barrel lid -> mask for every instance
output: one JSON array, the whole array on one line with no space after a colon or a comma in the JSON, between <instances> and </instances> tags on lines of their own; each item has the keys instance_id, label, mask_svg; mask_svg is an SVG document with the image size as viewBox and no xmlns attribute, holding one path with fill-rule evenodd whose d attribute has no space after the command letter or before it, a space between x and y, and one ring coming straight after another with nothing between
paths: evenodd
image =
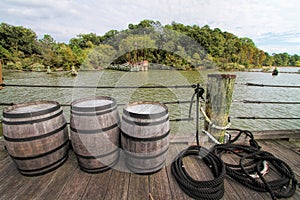
<instances>
[{"instance_id":1,"label":"barrel lid","mask_svg":"<svg viewBox=\"0 0 300 200\"><path fill-rule=\"evenodd\" d=\"M129 104L125 106L123 112L125 115L129 115L131 117L140 118L144 118L148 119L153 118L159 118L165 116L168 112L168 111L167 107L163 104L158 102L146 101L142 101L140 102L136 102Z\"/></svg>"},{"instance_id":2,"label":"barrel lid","mask_svg":"<svg viewBox=\"0 0 300 200\"><path fill-rule=\"evenodd\" d=\"M159 105L155 104L136 104L138 105L134 105L127 107L127 111L132 113L141 114L155 114L163 112L165 112L165 108Z\"/></svg>"},{"instance_id":3,"label":"barrel lid","mask_svg":"<svg viewBox=\"0 0 300 200\"><path fill-rule=\"evenodd\" d=\"M39 101L34 101L18 104L11 106L7 107L3 112L3 116L9 118L20 118L33 117L42 115L50 113L60 109L60 106L58 102L52 101L41 100Z\"/></svg>"},{"instance_id":4,"label":"barrel lid","mask_svg":"<svg viewBox=\"0 0 300 200\"><path fill-rule=\"evenodd\" d=\"M87 112L91 112L96 111L108 109L114 107L116 104L116 100L110 97L100 96L98 97L94 97L76 100L71 103L71 107L73 111Z\"/></svg>"}]
</instances>

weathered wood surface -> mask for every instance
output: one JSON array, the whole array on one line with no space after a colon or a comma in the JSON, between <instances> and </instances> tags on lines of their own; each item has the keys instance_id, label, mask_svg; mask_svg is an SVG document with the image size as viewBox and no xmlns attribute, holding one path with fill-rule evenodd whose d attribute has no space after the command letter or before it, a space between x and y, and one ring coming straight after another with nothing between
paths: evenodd
<instances>
[{"instance_id":1,"label":"weathered wood surface","mask_svg":"<svg viewBox=\"0 0 300 200\"><path fill-rule=\"evenodd\" d=\"M107 199L111 200L128 199L147 199L151 200L168 199L176 199L185 200L192 199L182 192L171 173L170 164L175 155L187 147L187 144L181 143L171 144L169 149L167 161L168 165L158 172L152 175L138 175L126 172L115 170L110 170L103 173L93 174L89 174L81 171L78 167L76 157L72 151L69 152L69 158L63 166L54 171L42 176L34 177L26 177L21 175L15 167L10 157L6 153L2 142L0 142L0 200L15 199L82 199ZM300 154L290 142L279 140L264 140L259 142L263 149L272 153L279 158L288 163L295 173L298 180L300 180ZM227 177L225 180L225 193L223 199L271 199L268 193L259 193L244 187ZM188 170L194 178L201 180L207 180L212 178L210 171L202 163L190 158L186 158L185 162ZM291 199L300 199L300 189L298 188L295 194ZM233 162L234 158L229 155L224 158L226 162ZM271 171L268 175L271 175Z\"/></svg>"},{"instance_id":2,"label":"weathered wood surface","mask_svg":"<svg viewBox=\"0 0 300 200\"><path fill-rule=\"evenodd\" d=\"M120 120L115 99L108 97L99 96L97 97L81 99L74 101L71 105L70 128L70 136L73 148L82 169L88 172L99 172L104 171L109 166L113 165L117 161L119 154L118 148L119 144L119 135L120 131L118 125ZM101 159L94 158L101 156Z\"/></svg>"},{"instance_id":3,"label":"weathered wood surface","mask_svg":"<svg viewBox=\"0 0 300 200\"><path fill-rule=\"evenodd\" d=\"M292 130L273 130L255 131L251 131L253 134L255 139L260 141L261 140L273 140L284 139L290 141L300 141L300 129L294 129ZM178 135L173 136L171 135L170 139L170 143L173 144L180 144L184 143L189 144L195 144L195 137L191 134L185 134L185 136L176 136ZM209 141L209 139L204 133L200 133L200 145L208 141ZM237 131L235 132L230 132L232 138L236 136L238 132Z\"/></svg>"},{"instance_id":4,"label":"weathered wood surface","mask_svg":"<svg viewBox=\"0 0 300 200\"><path fill-rule=\"evenodd\" d=\"M230 107L232 101L232 97L236 75L224 74L209 74L208 77L206 93L206 99L205 112L207 116L212 122L215 126L224 127L228 124L228 119ZM220 130L213 127L209 125L209 124L206 120L204 124L206 131L210 132L214 137L222 143L224 142L225 130Z\"/></svg>"},{"instance_id":5,"label":"weathered wood surface","mask_svg":"<svg viewBox=\"0 0 300 200\"><path fill-rule=\"evenodd\" d=\"M66 120L63 114L63 110L57 102L41 100L42 101L34 101L15 105L7 107L3 112L3 134L6 138L6 144L7 150L12 157L14 157L15 162L22 173L29 175L35 175L44 173L54 169L65 161L67 153L69 140ZM55 162L58 162L54 165L49 165Z\"/></svg>"},{"instance_id":6,"label":"weathered wood surface","mask_svg":"<svg viewBox=\"0 0 300 200\"><path fill-rule=\"evenodd\" d=\"M295 129L293 130L278 130L260 131L253 131L253 132L255 139L261 140L270 139L296 139L300 140L300 129Z\"/></svg>"},{"instance_id":7,"label":"weathered wood surface","mask_svg":"<svg viewBox=\"0 0 300 200\"><path fill-rule=\"evenodd\" d=\"M127 165L131 170L132 172L141 173L151 173L161 169L162 166L166 159L167 153L166 151L169 146L169 131L170 133L169 117L167 108L163 103L141 101L126 105L123 110L121 125L121 145L127 156L126 161Z\"/></svg>"}]
</instances>

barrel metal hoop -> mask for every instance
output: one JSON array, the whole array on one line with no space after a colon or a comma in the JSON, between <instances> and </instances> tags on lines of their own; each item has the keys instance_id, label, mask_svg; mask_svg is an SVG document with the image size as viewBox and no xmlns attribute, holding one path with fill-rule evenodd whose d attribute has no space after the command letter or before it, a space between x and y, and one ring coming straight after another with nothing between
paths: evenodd
<instances>
[{"instance_id":1,"label":"barrel metal hoop","mask_svg":"<svg viewBox=\"0 0 300 200\"><path fill-rule=\"evenodd\" d=\"M140 122L132 121L123 116L122 119L122 120L131 125L144 126L154 126L156 125L163 124L163 123L168 121L169 120L169 116L168 115L166 119L165 117L165 119L153 122Z\"/></svg>"},{"instance_id":2,"label":"barrel metal hoop","mask_svg":"<svg viewBox=\"0 0 300 200\"><path fill-rule=\"evenodd\" d=\"M22 174L28 176L37 176L45 174L54 170L61 166L66 161L68 157L68 150L59 160L55 161L55 162L43 167L35 169L30 169L30 170L18 168L18 170L20 170ZM31 174L33 175L29 174L23 173L22 172L34 172L43 170L51 167L56 165L57 164L59 163L60 164L55 167L50 169L36 174ZM61 164L60 162L62 162Z\"/></svg>"},{"instance_id":3,"label":"barrel metal hoop","mask_svg":"<svg viewBox=\"0 0 300 200\"><path fill-rule=\"evenodd\" d=\"M136 155L131 152L124 150L124 152L126 155L127 156L143 160L152 159L159 157L166 153L169 149L169 147L166 148L166 149L158 154L157 154L150 156L145 155L143 156Z\"/></svg>"},{"instance_id":4,"label":"barrel metal hoop","mask_svg":"<svg viewBox=\"0 0 300 200\"><path fill-rule=\"evenodd\" d=\"M8 113L4 111L3 113L3 117L8 118L26 118L35 117L51 113L52 112L54 112L60 109L62 107L58 104L56 105L55 106L44 110L32 112L24 113Z\"/></svg>"},{"instance_id":5,"label":"barrel metal hoop","mask_svg":"<svg viewBox=\"0 0 300 200\"><path fill-rule=\"evenodd\" d=\"M123 114L133 118L146 119L155 119L163 117L167 115L168 114L167 110L163 111L159 113L149 114L142 114L130 112L124 109L123 110Z\"/></svg>"},{"instance_id":6,"label":"barrel metal hoop","mask_svg":"<svg viewBox=\"0 0 300 200\"><path fill-rule=\"evenodd\" d=\"M165 161L162 161L164 162L158 164L157 166L149 168L139 168L130 164L127 160L126 163L126 164L129 169L134 173L140 174L143 175L149 175L157 172L165 165ZM150 171L148 172L139 172L141 171Z\"/></svg>"},{"instance_id":7,"label":"barrel metal hoop","mask_svg":"<svg viewBox=\"0 0 300 200\"><path fill-rule=\"evenodd\" d=\"M65 129L67 125L67 123L64 123L62 126L55 130L45 134L41 135L35 136L24 138L12 138L5 136L4 137L5 140L9 142L25 142L32 141L48 137L53 135Z\"/></svg>"},{"instance_id":8,"label":"barrel metal hoop","mask_svg":"<svg viewBox=\"0 0 300 200\"><path fill-rule=\"evenodd\" d=\"M105 110L116 106L117 104L115 100L113 98L109 97L101 97L93 99L89 98L73 102L71 105L71 110L81 112L91 112ZM111 103L106 105L91 107L81 107L74 105L77 103L86 101L87 100L109 100L113 102Z\"/></svg>"},{"instance_id":9,"label":"barrel metal hoop","mask_svg":"<svg viewBox=\"0 0 300 200\"><path fill-rule=\"evenodd\" d=\"M63 148L67 145L68 147L69 143L69 139L67 139L63 144L52 150L48 152L42 153L34 156L22 157L13 156L9 154L11 158L15 159L16 160L30 160L40 158L46 156L55 152Z\"/></svg>"},{"instance_id":10,"label":"barrel metal hoop","mask_svg":"<svg viewBox=\"0 0 300 200\"><path fill-rule=\"evenodd\" d=\"M94 173L103 172L108 170L115 166L118 162L119 160L119 156L118 159L117 159L111 163L106 166L101 167L97 168L88 168L84 167L79 164L80 166L79 165L80 169L81 169L86 172L89 173Z\"/></svg>"},{"instance_id":11,"label":"barrel metal hoop","mask_svg":"<svg viewBox=\"0 0 300 200\"><path fill-rule=\"evenodd\" d=\"M125 137L127 139L129 139L133 141L142 142L151 142L158 141L168 136L170 132L170 130L168 130L165 134L155 137L145 138L141 138L132 136L128 134L123 131L121 131L121 135Z\"/></svg>"},{"instance_id":12,"label":"barrel metal hoop","mask_svg":"<svg viewBox=\"0 0 300 200\"><path fill-rule=\"evenodd\" d=\"M71 126L70 125L70 130L76 133L81 134L93 134L105 132L115 128L119 126L119 125L120 124L116 123L112 125L111 126L100 129L92 130L80 130L75 128Z\"/></svg>"},{"instance_id":13,"label":"barrel metal hoop","mask_svg":"<svg viewBox=\"0 0 300 200\"><path fill-rule=\"evenodd\" d=\"M74 151L75 155L79 157L79 158L90 159L96 159L105 157L110 155L120 150L119 149L118 147L112 151L108 153L94 156L85 156L78 153Z\"/></svg>"},{"instance_id":14,"label":"barrel metal hoop","mask_svg":"<svg viewBox=\"0 0 300 200\"><path fill-rule=\"evenodd\" d=\"M63 111L62 109L61 111L57 113L54 115L44 118L34 120L22 121L11 121L3 120L2 122L7 125L18 125L31 124L38 123L42 122L47 121L54 118L60 116L58 115L62 115Z\"/></svg>"},{"instance_id":15,"label":"barrel metal hoop","mask_svg":"<svg viewBox=\"0 0 300 200\"><path fill-rule=\"evenodd\" d=\"M89 112L79 112L81 113L75 112L78 110L71 110L71 114L79 116L95 116L102 115L112 112L117 109L116 105L115 107L112 107L111 109L103 111L104 112L94 112L97 110L93 110Z\"/></svg>"}]
</instances>

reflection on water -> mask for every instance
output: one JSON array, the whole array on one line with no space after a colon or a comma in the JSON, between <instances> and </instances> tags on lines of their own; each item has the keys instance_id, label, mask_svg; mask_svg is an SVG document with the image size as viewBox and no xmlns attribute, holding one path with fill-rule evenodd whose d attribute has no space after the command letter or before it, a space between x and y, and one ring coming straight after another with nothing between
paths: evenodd
<instances>
[{"instance_id":1,"label":"reflection on water","mask_svg":"<svg viewBox=\"0 0 300 200\"><path fill-rule=\"evenodd\" d=\"M80 72L77 78L64 76L63 74L49 75L45 73L28 72L24 73L16 72L7 72L3 73L6 84L43 85L52 85L59 86L63 85L86 86L92 86L91 88L83 89L76 88L72 89L52 88L35 88L7 87L0 91L0 103L18 103L36 100L54 100L64 104L68 104L77 99L93 96L110 96L116 99L119 104L125 104L129 102L144 100L151 101L167 102L174 101L186 101L190 99L194 92L194 88L170 88L148 89L143 88L117 89L96 89L95 86L136 86L155 85L162 86L189 85L199 83L205 85L203 80L206 76L196 71L159 71L137 72L103 71L98 71L94 72ZM233 100L281 101L287 101L300 102L300 89L284 88L248 87L242 84L247 82L263 84L290 85L300 85L300 74L280 74L274 78L270 73L251 72L234 72L237 76ZM238 117L242 116L253 117L300 117L300 108L299 104L293 105L273 104L244 104L237 102L233 102L229 116ZM299 120L240 120L232 118L232 126L236 128L241 128L253 130L282 129L290 129L299 128ZM195 133L195 122L171 122L172 134L179 134ZM189 104L168 104L171 119L188 117ZM67 118L69 118L69 107L65 106L64 110ZM122 106L119 106L119 112L122 113ZM0 105L1 115L4 107ZM203 124L201 121L201 128Z\"/></svg>"}]
</instances>

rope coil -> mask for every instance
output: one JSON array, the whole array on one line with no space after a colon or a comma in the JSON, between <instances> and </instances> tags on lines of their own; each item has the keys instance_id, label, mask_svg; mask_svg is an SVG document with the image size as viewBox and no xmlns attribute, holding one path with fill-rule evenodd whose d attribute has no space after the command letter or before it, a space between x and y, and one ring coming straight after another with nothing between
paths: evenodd
<instances>
[{"instance_id":1,"label":"rope coil","mask_svg":"<svg viewBox=\"0 0 300 200\"><path fill-rule=\"evenodd\" d=\"M235 165L236 164L225 163L226 173L227 175L241 184L253 190L260 192L268 192L272 199L281 198L288 198L292 196L295 192L298 183L292 170L286 163L268 152L260 150L262 149L255 140L253 135L250 131L235 129L228 129L231 130L239 131L238 135L234 139L230 140L227 144L219 144L214 146L213 151L217 156L221 159L224 154L229 153L234 154L240 158L239 164ZM268 167L280 174L279 178L275 180L267 181L264 176L264 175L268 169L264 170L266 166L265 162L268 162ZM243 134L250 138L248 147L247 145L234 144L239 138ZM259 176L253 176L253 173L257 174Z\"/></svg>"},{"instance_id":2,"label":"rope coil","mask_svg":"<svg viewBox=\"0 0 300 200\"><path fill-rule=\"evenodd\" d=\"M180 187L186 194L195 199L218 200L222 198L224 194L224 188L225 168L223 163L221 159L214 154L208 150L202 147L198 146L190 146L185 150L180 153L174 161L171 166L171 171L173 175ZM203 160L206 166L210 168L215 179L206 181L201 181L193 179L188 173L186 169L184 164L183 159L189 156L195 156Z\"/></svg>"}]
</instances>

